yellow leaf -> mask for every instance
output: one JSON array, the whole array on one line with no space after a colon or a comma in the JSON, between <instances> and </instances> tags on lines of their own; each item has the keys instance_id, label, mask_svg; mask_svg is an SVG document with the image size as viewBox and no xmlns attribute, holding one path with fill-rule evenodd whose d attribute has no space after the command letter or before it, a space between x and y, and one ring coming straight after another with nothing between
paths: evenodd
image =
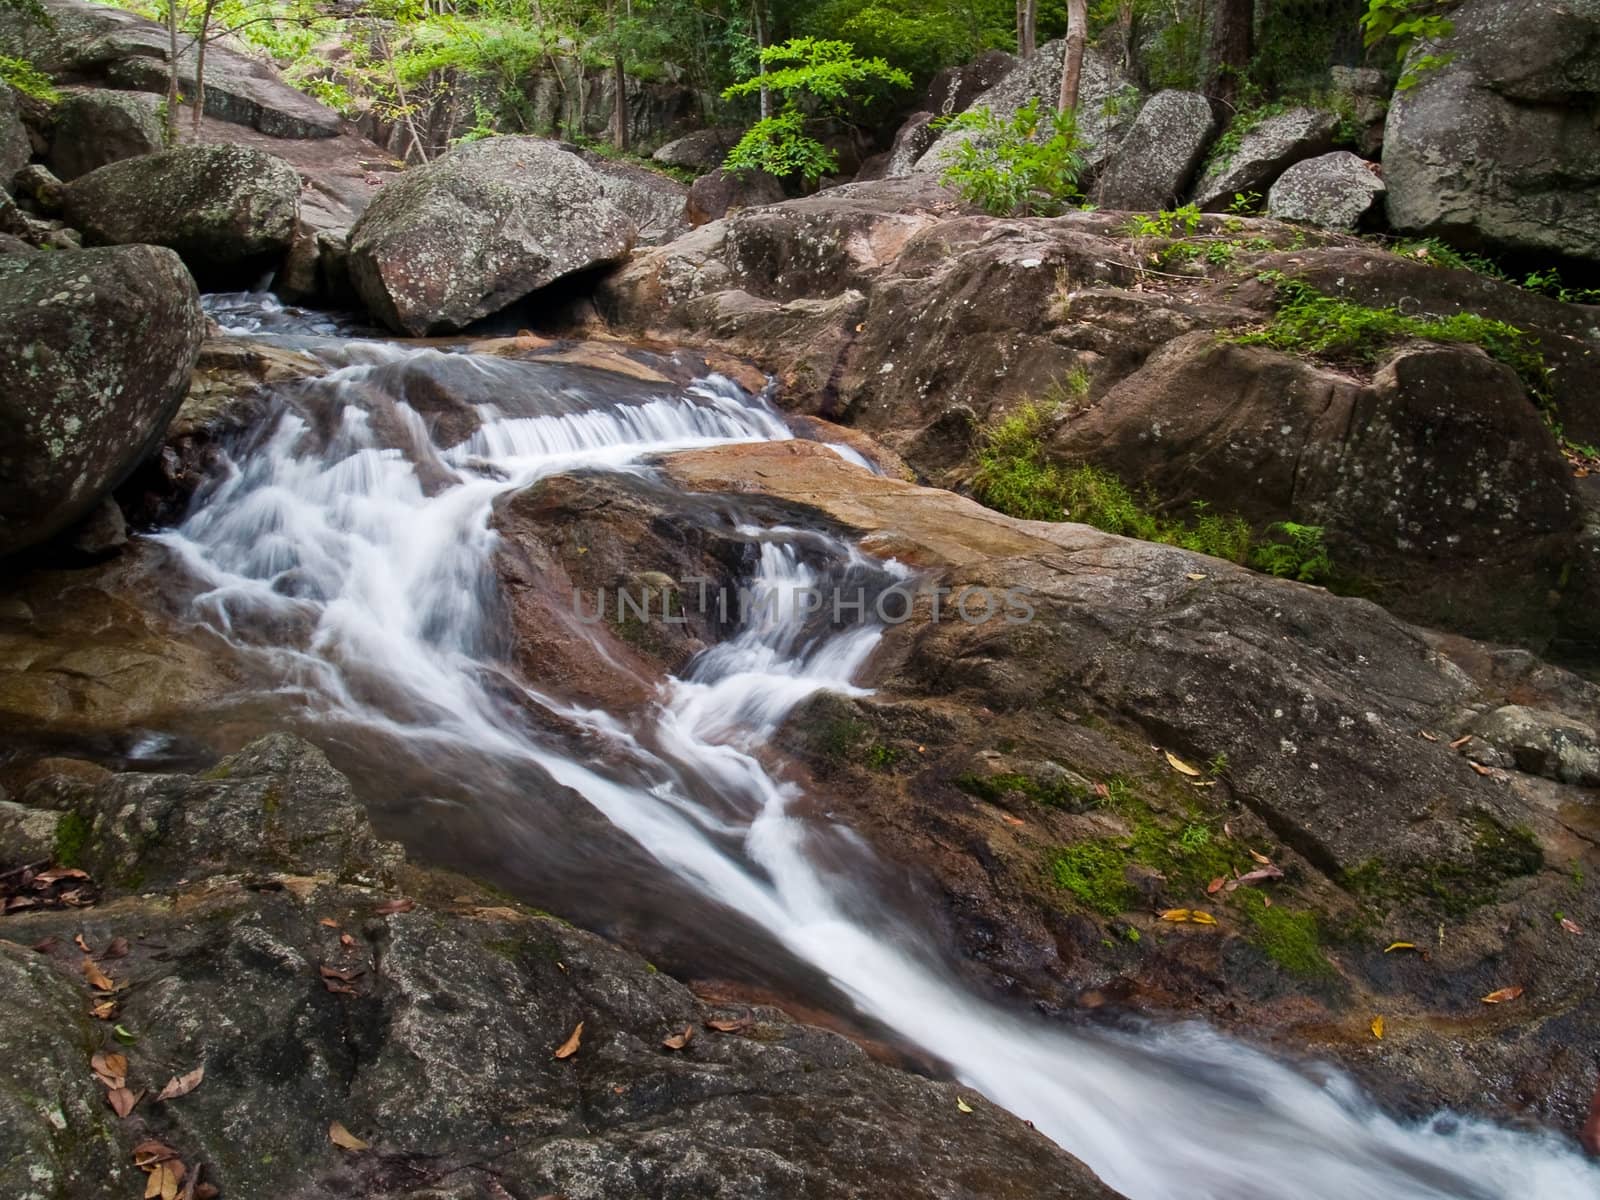
<instances>
[{"instance_id":1,"label":"yellow leaf","mask_svg":"<svg viewBox=\"0 0 1600 1200\"><path fill-rule=\"evenodd\" d=\"M1270 858L1253 850L1249 850L1250 857L1259 864L1266 865L1270 865L1271 861Z\"/></svg>"},{"instance_id":2,"label":"yellow leaf","mask_svg":"<svg viewBox=\"0 0 1600 1200\"><path fill-rule=\"evenodd\" d=\"M354 1135L339 1120L335 1120L330 1123L328 1134L330 1141L340 1148L351 1151L363 1151L370 1148L369 1143Z\"/></svg>"},{"instance_id":3,"label":"yellow leaf","mask_svg":"<svg viewBox=\"0 0 1600 1200\"><path fill-rule=\"evenodd\" d=\"M974 1111L972 1107L966 1103L964 1099L957 1097L957 1106L959 1112L966 1113L970 1113Z\"/></svg>"},{"instance_id":4,"label":"yellow leaf","mask_svg":"<svg viewBox=\"0 0 1600 1200\"><path fill-rule=\"evenodd\" d=\"M1520 986L1512 986L1497 990L1481 998L1484 1004L1499 1004L1515 1000L1523 994L1524 988Z\"/></svg>"},{"instance_id":5,"label":"yellow leaf","mask_svg":"<svg viewBox=\"0 0 1600 1200\"><path fill-rule=\"evenodd\" d=\"M1217 925L1217 921L1210 913L1198 910L1193 910L1190 915L1191 922L1202 925L1208 925L1213 926Z\"/></svg>"},{"instance_id":6,"label":"yellow leaf","mask_svg":"<svg viewBox=\"0 0 1600 1200\"><path fill-rule=\"evenodd\" d=\"M1381 1040L1384 1036L1385 1024L1384 1017L1379 1015L1372 1018L1370 1028L1374 1038Z\"/></svg>"},{"instance_id":7,"label":"yellow leaf","mask_svg":"<svg viewBox=\"0 0 1600 1200\"><path fill-rule=\"evenodd\" d=\"M1168 764L1176 771L1187 776L1195 777L1200 775L1201 771L1178 757L1169 751L1165 751L1165 758Z\"/></svg>"},{"instance_id":8,"label":"yellow leaf","mask_svg":"<svg viewBox=\"0 0 1600 1200\"><path fill-rule=\"evenodd\" d=\"M585 1022L579 1021L566 1041L555 1052L554 1057L558 1059L567 1059L574 1055L579 1049Z\"/></svg>"},{"instance_id":9,"label":"yellow leaf","mask_svg":"<svg viewBox=\"0 0 1600 1200\"><path fill-rule=\"evenodd\" d=\"M1202 581L1208 577L1202 573L1187 573L1185 577L1190 581Z\"/></svg>"},{"instance_id":10,"label":"yellow leaf","mask_svg":"<svg viewBox=\"0 0 1600 1200\"><path fill-rule=\"evenodd\" d=\"M1417 948L1414 943L1406 941L1396 941L1387 946L1384 951L1385 954L1393 952L1397 950L1416 950Z\"/></svg>"},{"instance_id":11,"label":"yellow leaf","mask_svg":"<svg viewBox=\"0 0 1600 1200\"><path fill-rule=\"evenodd\" d=\"M1175 922L1189 922L1193 916L1191 910L1179 908L1166 910L1159 914L1160 920Z\"/></svg>"}]
</instances>

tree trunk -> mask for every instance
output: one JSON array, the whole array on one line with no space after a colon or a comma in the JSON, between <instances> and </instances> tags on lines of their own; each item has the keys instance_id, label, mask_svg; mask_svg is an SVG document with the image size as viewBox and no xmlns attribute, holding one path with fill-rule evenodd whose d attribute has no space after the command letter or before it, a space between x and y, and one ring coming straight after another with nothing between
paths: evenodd
<instances>
[{"instance_id":1,"label":"tree trunk","mask_svg":"<svg viewBox=\"0 0 1600 1200\"><path fill-rule=\"evenodd\" d=\"M767 47L767 31L764 10L764 0L753 0L752 8L755 37L758 53ZM763 81L760 91L760 118L764 120L772 117L772 95L764 80L768 74L765 60L758 60L758 72Z\"/></svg>"},{"instance_id":2,"label":"tree trunk","mask_svg":"<svg viewBox=\"0 0 1600 1200\"><path fill-rule=\"evenodd\" d=\"M1074 111L1078 104L1086 37L1088 0L1067 0L1068 16L1068 27L1065 42L1065 57L1058 110L1063 113Z\"/></svg>"},{"instance_id":3,"label":"tree trunk","mask_svg":"<svg viewBox=\"0 0 1600 1200\"><path fill-rule=\"evenodd\" d=\"M1233 106L1237 103L1242 75L1252 59L1254 24L1254 0L1215 0L1208 49L1207 95Z\"/></svg>"},{"instance_id":4,"label":"tree trunk","mask_svg":"<svg viewBox=\"0 0 1600 1200\"><path fill-rule=\"evenodd\" d=\"M168 144L175 144L177 140L177 131L179 96L179 66L177 0L168 0L167 11L167 27L169 46L169 62L167 86L166 109L164 116L164 135Z\"/></svg>"},{"instance_id":5,"label":"tree trunk","mask_svg":"<svg viewBox=\"0 0 1600 1200\"><path fill-rule=\"evenodd\" d=\"M205 63L210 24L213 16L216 0L206 0L202 12L197 43L196 83L193 104L192 127L197 142L204 110L205 94Z\"/></svg>"},{"instance_id":6,"label":"tree trunk","mask_svg":"<svg viewBox=\"0 0 1600 1200\"><path fill-rule=\"evenodd\" d=\"M626 79L623 59L619 56L614 59L612 70L614 93L613 132L613 144L618 151L627 151L629 144L628 109L626 91Z\"/></svg>"},{"instance_id":7,"label":"tree trunk","mask_svg":"<svg viewBox=\"0 0 1600 1200\"><path fill-rule=\"evenodd\" d=\"M1016 23L1018 56L1024 59L1032 58L1036 54L1038 0L1016 0Z\"/></svg>"}]
</instances>

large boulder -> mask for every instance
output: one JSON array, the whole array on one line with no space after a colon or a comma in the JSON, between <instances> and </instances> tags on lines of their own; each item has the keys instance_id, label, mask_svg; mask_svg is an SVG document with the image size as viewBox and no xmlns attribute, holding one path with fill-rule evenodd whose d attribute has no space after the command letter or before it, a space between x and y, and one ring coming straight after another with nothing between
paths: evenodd
<instances>
[{"instance_id":1,"label":"large boulder","mask_svg":"<svg viewBox=\"0 0 1600 1200\"><path fill-rule=\"evenodd\" d=\"M158 152L165 147L164 133L156 111L156 98L150 94L96 89L72 92L57 106L51 137L49 163L57 178L69 182L109 163Z\"/></svg>"},{"instance_id":2,"label":"large boulder","mask_svg":"<svg viewBox=\"0 0 1600 1200\"><path fill-rule=\"evenodd\" d=\"M1225 211L1237 195L1254 192L1265 195L1273 181L1294 163L1328 152L1332 148L1338 120L1334 113L1319 109L1297 107L1257 122L1235 138L1218 142L1201 180L1196 185L1193 201L1206 211Z\"/></svg>"},{"instance_id":3,"label":"large boulder","mask_svg":"<svg viewBox=\"0 0 1600 1200\"><path fill-rule=\"evenodd\" d=\"M698 178L690 188L686 210L690 223L697 226L719 219L736 209L777 204L785 199L785 193L779 180L766 172L757 170L730 171L720 168Z\"/></svg>"},{"instance_id":4,"label":"large boulder","mask_svg":"<svg viewBox=\"0 0 1600 1200\"><path fill-rule=\"evenodd\" d=\"M11 191L13 176L27 164L31 156L31 146L29 137L20 117L16 93L6 84L0 81L0 191Z\"/></svg>"},{"instance_id":5,"label":"large boulder","mask_svg":"<svg viewBox=\"0 0 1600 1200\"><path fill-rule=\"evenodd\" d=\"M280 265L293 239L300 206L301 178L285 161L254 148L240 145L191 145L112 163L86 174L60 189L63 210L69 220L96 244L147 243L176 250L195 277L209 287L246 287Z\"/></svg>"},{"instance_id":6,"label":"large boulder","mask_svg":"<svg viewBox=\"0 0 1600 1200\"><path fill-rule=\"evenodd\" d=\"M567 275L623 258L637 237L637 225L607 197L602 179L584 160L549 141L526 137L497 137L463 145L428 164L409 170L385 187L350 231L350 273L357 292L373 314L394 330L415 335L456 331Z\"/></svg>"},{"instance_id":7,"label":"large boulder","mask_svg":"<svg viewBox=\"0 0 1600 1200\"><path fill-rule=\"evenodd\" d=\"M1010 53L995 49L984 52L968 63L942 68L930 81L924 95L923 108L937 115L952 115L965 110L980 96L996 86L1019 65L1019 59Z\"/></svg>"},{"instance_id":8,"label":"large boulder","mask_svg":"<svg viewBox=\"0 0 1600 1200\"><path fill-rule=\"evenodd\" d=\"M720 127L714 127L695 131L665 143L652 154L652 160L664 166L674 167L702 174L712 171L721 165L728 152L741 138L738 130Z\"/></svg>"},{"instance_id":9,"label":"large boulder","mask_svg":"<svg viewBox=\"0 0 1600 1200\"><path fill-rule=\"evenodd\" d=\"M856 183L888 178L905 178L912 174L917 160L923 155L938 137L938 131L933 125L936 115L927 111L911 114L899 128L889 150L868 160L856 177Z\"/></svg>"},{"instance_id":10,"label":"large boulder","mask_svg":"<svg viewBox=\"0 0 1600 1200\"><path fill-rule=\"evenodd\" d=\"M1085 142L1085 159L1091 171L1100 169L1132 126L1137 106L1138 89L1113 56L1093 47L1085 50L1080 87L1078 130ZM1054 107L1059 97L1064 59L1064 43L1058 40L1040 47L1038 53L1004 74L995 84L972 99L967 109L987 108L997 117L1008 118L1030 101L1037 99L1046 107ZM939 137L917 163L918 172L942 172L952 160L957 145L975 136L970 130L949 130Z\"/></svg>"},{"instance_id":11,"label":"large boulder","mask_svg":"<svg viewBox=\"0 0 1600 1200\"><path fill-rule=\"evenodd\" d=\"M640 245L656 245L671 240L690 227L685 213L690 187L661 172L616 161L596 153L584 152L582 157L600 178L601 192L610 203L636 225Z\"/></svg>"},{"instance_id":12,"label":"large boulder","mask_svg":"<svg viewBox=\"0 0 1600 1200\"><path fill-rule=\"evenodd\" d=\"M1268 194L1268 214L1277 219L1307 223L1328 229L1353 231L1360 225L1386 190L1375 165L1348 151L1336 151L1294 165L1284 172L1272 186Z\"/></svg>"},{"instance_id":13,"label":"large boulder","mask_svg":"<svg viewBox=\"0 0 1600 1200\"><path fill-rule=\"evenodd\" d=\"M1151 98L1141 110L1132 127L1111 158L1099 185L1098 202L1101 207L1126 210L1160 210L1175 207L1184 195L1213 135L1215 123L1208 100L1197 93L1167 90Z\"/></svg>"},{"instance_id":14,"label":"large boulder","mask_svg":"<svg viewBox=\"0 0 1600 1200\"><path fill-rule=\"evenodd\" d=\"M194 283L171 250L142 246L0 257L0 537L0 555L40 542L88 514L156 445L185 394L205 327Z\"/></svg>"},{"instance_id":15,"label":"large boulder","mask_svg":"<svg viewBox=\"0 0 1600 1200\"><path fill-rule=\"evenodd\" d=\"M1600 261L1600 72L1600 0L1533 0L1511 7L1489 0L1469 0L1451 13L1454 33L1413 52L1413 69L1424 51L1446 58L1442 66L1420 70L1417 85L1397 92L1389 111L1383 150L1389 220L1395 228L1495 250Z\"/></svg>"},{"instance_id":16,"label":"large boulder","mask_svg":"<svg viewBox=\"0 0 1600 1200\"><path fill-rule=\"evenodd\" d=\"M65 82L101 81L112 87L164 94L167 89L169 36L164 26L125 10L82 0L41 0L41 17L12 12L0 26L0 53L26 58L43 72ZM278 138L316 138L337 136L345 126L339 114L284 82L273 68L213 42L207 46L205 64L205 112L210 116ZM190 44L179 52L179 90L186 96L196 95L197 52Z\"/></svg>"}]
</instances>

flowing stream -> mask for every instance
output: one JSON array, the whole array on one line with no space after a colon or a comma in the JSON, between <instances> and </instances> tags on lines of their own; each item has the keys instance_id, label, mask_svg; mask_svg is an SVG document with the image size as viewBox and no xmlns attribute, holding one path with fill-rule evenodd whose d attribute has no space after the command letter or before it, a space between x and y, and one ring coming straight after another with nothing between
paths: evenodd
<instances>
[{"instance_id":1,"label":"flowing stream","mask_svg":"<svg viewBox=\"0 0 1600 1200\"><path fill-rule=\"evenodd\" d=\"M910 905L879 886L885 876L858 837L818 816L772 768L764 745L796 704L823 688L847 692L882 634L870 621L834 626L795 605L796 589L845 583L887 589L910 575L820 531L763 527L732 509L727 519L759 549L749 587L773 598L772 619L753 620L660 685L654 702L637 711L594 711L547 692L509 667L492 561L494 501L551 474L584 470L652 475L645 456L671 450L791 437L776 412L717 376L682 387L647 385L591 370L325 336L298 341L320 361L321 378L286 389L286 404L262 433L238 448L226 477L201 497L185 523L161 537L192 577L192 612L255 661L309 721L371 731L466 782L456 800L408 801L442 847L473 836L512 855L538 842L546 863L567 862L561 886L603 908L611 865L535 812L543 783L578 796L661 874L680 906L656 918L740 943L748 961L786 961L826 981L843 1006L946 1065L952 1075L1048 1134L1132 1200L1589 1198L1600 1195L1600 1172L1564 1140L1447 1115L1410 1125L1384 1115L1337 1071L1300 1069L1195 1023L1115 1031L1069 1027L1008 1009L971 991ZM224 323L269 337L341 331L298 323L266 302L230 297L211 302ZM461 424L419 411L418 374L454 378L487 397ZM475 787L497 780L511 822L502 829L474 809Z\"/></svg>"}]
</instances>

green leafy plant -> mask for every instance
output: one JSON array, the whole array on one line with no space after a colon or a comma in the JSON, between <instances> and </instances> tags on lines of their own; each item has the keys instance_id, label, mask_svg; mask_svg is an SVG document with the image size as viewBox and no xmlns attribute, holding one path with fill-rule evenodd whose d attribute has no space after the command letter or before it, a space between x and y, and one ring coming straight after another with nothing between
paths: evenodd
<instances>
[{"instance_id":1,"label":"green leafy plant","mask_svg":"<svg viewBox=\"0 0 1600 1200\"><path fill-rule=\"evenodd\" d=\"M1082 196L1080 180L1085 170L1084 143L1078 131L1075 113L1044 108L1035 97L1008 118L997 117L988 107L979 107L933 123L942 130L962 131L969 135L956 141L951 160L942 178L967 200L994 215L1054 215Z\"/></svg>"},{"instance_id":2,"label":"green leafy plant","mask_svg":"<svg viewBox=\"0 0 1600 1200\"><path fill-rule=\"evenodd\" d=\"M30 61L24 58L0 55L0 82L7 84L19 92L32 98L49 103L55 103L59 98L59 94L48 76L36 69Z\"/></svg>"},{"instance_id":3,"label":"green leafy plant","mask_svg":"<svg viewBox=\"0 0 1600 1200\"><path fill-rule=\"evenodd\" d=\"M840 117L878 88L911 86L910 76L879 58L860 58L848 42L805 37L762 49L758 58L766 71L726 87L722 95L727 99L760 95L765 91L782 98L780 112L756 122L728 155L724 165L728 170L761 169L781 178L798 177L813 185L824 174L838 169L837 156L808 132L810 125L824 116Z\"/></svg>"},{"instance_id":4,"label":"green leafy plant","mask_svg":"<svg viewBox=\"0 0 1600 1200\"><path fill-rule=\"evenodd\" d=\"M1550 268L1545 270L1528 273L1520 285L1525 288L1551 297L1565 303L1592 305L1600 304L1600 288L1573 288L1564 284L1558 269Z\"/></svg>"},{"instance_id":5,"label":"green leafy plant","mask_svg":"<svg viewBox=\"0 0 1600 1200\"><path fill-rule=\"evenodd\" d=\"M1191 203L1175 210L1166 210L1153 214L1133 214L1124 225L1123 232L1131 237L1171 237L1194 234L1202 223L1203 215L1197 205Z\"/></svg>"},{"instance_id":6,"label":"green leafy plant","mask_svg":"<svg viewBox=\"0 0 1600 1200\"><path fill-rule=\"evenodd\" d=\"M1276 535L1274 540L1261 542L1251 553L1251 565L1267 574L1308 583L1320 582L1333 574L1333 563L1325 547L1325 527L1285 521L1268 526L1267 536Z\"/></svg>"},{"instance_id":7,"label":"green leafy plant","mask_svg":"<svg viewBox=\"0 0 1600 1200\"><path fill-rule=\"evenodd\" d=\"M1445 15L1454 0L1368 0L1367 12L1360 18L1365 44L1370 47L1387 40L1396 42L1396 58L1405 65L1397 90L1405 91L1415 87L1427 73L1448 65L1454 58L1449 54L1421 53L1412 58L1411 51L1420 43L1432 42L1450 35L1454 30L1454 23Z\"/></svg>"},{"instance_id":8,"label":"green leafy plant","mask_svg":"<svg viewBox=\"0 0 1600 1200\"><path fill-rule=\"evenodd\" d=\"M1235 193L1228 206L1228 213L1241 216L1253 215L1260 212L1263 198L1260 192L1252 190L1247 192Z\"/></svg>"}]
</instances>

